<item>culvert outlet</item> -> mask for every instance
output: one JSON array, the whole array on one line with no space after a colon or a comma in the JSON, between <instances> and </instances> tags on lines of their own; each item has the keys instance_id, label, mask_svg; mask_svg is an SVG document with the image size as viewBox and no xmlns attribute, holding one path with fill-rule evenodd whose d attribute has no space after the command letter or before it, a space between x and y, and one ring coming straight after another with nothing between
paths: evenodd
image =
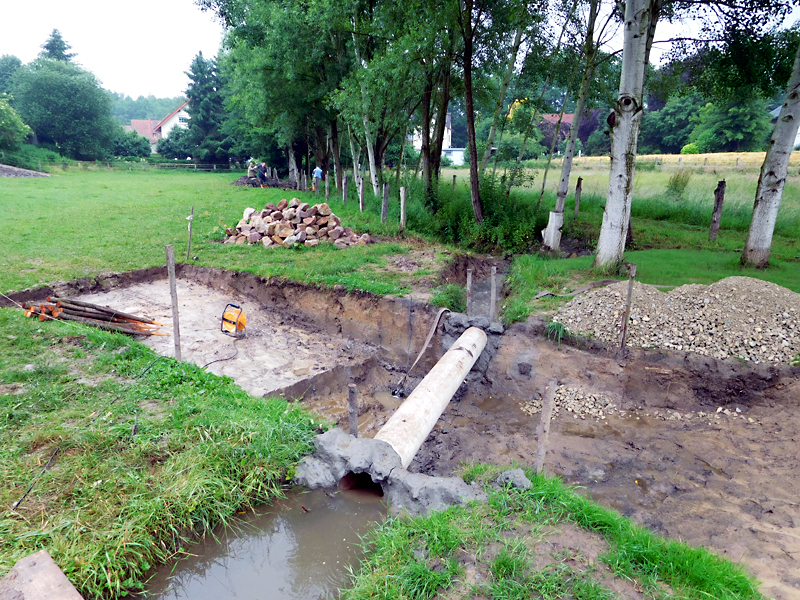
<instances>
[{"instance_id":1,"label":"culvert outlet","mask_svg":"<svg viewBox=\"0 0 800 600\"><path fill-rule=\"evenodd\" d=\"M374 437L391 445L401 459L402 467L406 469L434 427L443 412L486 346L488 336L481 328L469 327L455 342Z\"/></svg>"}]
</instances>

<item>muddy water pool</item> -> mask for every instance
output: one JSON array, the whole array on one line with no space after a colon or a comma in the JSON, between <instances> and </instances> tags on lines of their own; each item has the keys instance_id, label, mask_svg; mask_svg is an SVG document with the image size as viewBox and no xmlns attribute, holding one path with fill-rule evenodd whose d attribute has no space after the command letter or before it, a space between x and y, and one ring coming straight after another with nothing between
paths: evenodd
<instances>
[{"instance_id":1,"label":"muddy water pool","mask_svg":"<svg viewBox=\"0 0 800 600\"><path fill-rule=\"evenodd\" d=\"M225 531L218 531L203 542L188 548L189 556L159 570L149 583L143 600L219 600L225 598L235 598L243 600L313 600L336 597L339 589L347 585L351 568L355 570L362 555L360 541L369 528L386 517L386 506L381 497L375 493L361 490L341 490L334 493L317 490L293 493L253 514L244 515Z\"/></svg>"}]
</instances>

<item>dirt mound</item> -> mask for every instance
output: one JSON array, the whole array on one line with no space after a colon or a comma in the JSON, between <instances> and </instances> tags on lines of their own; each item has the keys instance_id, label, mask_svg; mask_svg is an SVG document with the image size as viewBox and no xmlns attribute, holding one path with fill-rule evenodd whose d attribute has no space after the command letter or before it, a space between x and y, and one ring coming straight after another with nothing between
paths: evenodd
<instances>
[{"instance_id":1,"label":"dirt mound","mask_svg":"<svg viewBox=\"0 0 800 600\"><path fill-rule=\"evenodd\" d=\"M0 177L49 177L50 175L46 173L15 167L8 165L0 164Z\"/></svg>"},{"instance_id":2,"label":"dirt mound","mask_svg":"<svg viewBox=\"0 0 800 600\"><path fill-rule=\"evenodd\" d=\"M692 352L720 359L732 357L754 362L789 363L800 351L800 294L772 283L746 277L730 277L708 286L694 284L682 286L664 294L652 285L635 283L627 343L634 347L667 349ZM554 318L569 329L613 344L617 343L627 294L627 282L621 282L576 298L565 305Z\"/></svg>"}]
</instances>

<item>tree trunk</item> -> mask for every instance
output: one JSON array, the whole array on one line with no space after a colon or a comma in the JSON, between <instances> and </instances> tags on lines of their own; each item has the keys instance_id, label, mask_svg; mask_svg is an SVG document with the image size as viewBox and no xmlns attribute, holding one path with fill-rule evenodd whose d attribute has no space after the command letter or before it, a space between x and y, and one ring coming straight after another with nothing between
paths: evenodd
<instances>
[{"instance_id":1,"label":"tree trunk","mask_svg":"<svg viewBox=\"0 0 800 600\"><path fill-rule=\"evenodd\" d=\"M432 190L432 179L430 138L431 122L432 118L431 103L433 84L433 75L429 72L428 79L425 84L421 106L421 139L420 158L426 198L430 197Z\"/></svg>"},{"instance_id":2,"label":"tree trunk","mask_svg":"<svg viewBox=\"0 0 800 600\"><path fill-rule=\"evenodd\" d=\"M788 172L788 164L800 123L800 47L798 47L785 99L780 112L760 174L749 232L741 260L742 265L763 268L768 266L772 240L775 225Z\"/></svg>"},{"instance_id":3,"label":"tree trunk","mask_svg":"<svg viewBox=\"0 0 800 600\"><path fill-rule=\"evenodd\" d=\"M289 144L286 149L287 155L288 164L289 172L289 180L296 182L298 176L298 172L295 155L291 144Z\"/></svg>"},{"instance_id":4,"label":"tree trunk","mask_svg":"<svg viewBox=\"0 0 800 600\"><path fill-rule=\"evenodd\" d=\"M360 143L358 146L358 154L355 150L356 145L354 142L354 138L350 132L350 129L348 125L349 140L352 162L353 160L353 180L357 182L360 180L359 167L361 148Z\"/></svg>"},{"instance_id":5,"label":"tree trunk","mask_svg":"<svg viewBox=\"0 0 800 600\"><path fill-rule=\"evenodd\" d=\"M464 13L468 21L464 25L464 65L465 104L467 127L467 132L470 162L470 184L471 198L474 215L477 223L483 223L483 211L480 197L479 184L478 156L476 142L474 106L473 98L472 64L474 48L474 30L472 24L472 12L473 4L472 0L464 0L465 9Z\"/></svg>"},{"instance_id":6,"label":"tree trunk","mask_svg":"<svg viewBox=\"0 0 800 600\"><path fill-rule=\"evenodd\" d=\"M341 187L342 166L341 161L340 142L337 121L334 119L331 124L331 148L333 156L335 174L337 190Z\"/></svg>"},{"instance_id":7,"label":"tree trunk","mask_svg":"<svg viewBox=\"0 0 800 600\"><path fill-rule=\"evenodd\" d=\"M496 133L499 115L505 100L505 95L508 89L519 49L521 44L524 27L520 24L516 29L515 36L510 55L508 64L504 78L501 84L493 116L492 124L489 133L487 145L479 170L482 174L491 156L491 151L494 141Z\"/></svg>"},{"instance_id":8,"label":"tree trunk","mask_svg":"<svg viewBox=\"0 0 800 600\"><path fill-rule=\"evenodd\" d=\"M376 162L375 149L367 118L365 114L363 120L365 131L365 138L370 174L370 180L373 187L374 195L379 195L379 182Z\"/></svg>"},{"instance_id":9,"label":"tree trunk","mask_svg":"<svg viewBox=\"0 0 800 600\"><path fill-rule=\"evenodd\" d=\"M452 65L452 56L449 54L443 66L443 70L441 74L441 89L439 97L439 101L436 110L437 114L430 156L432 173L434 178L438 181L440 176L443 143L447 122L447 113L449 105L450 95L450 88Z\"/></svg>"},{"instance_id":10,"label":"tree trunk","mask_svg":"<svg viewBox=\"0 0 800 600\"><path fill-rule=\"evenodd\" d=\"M622 69L618 101L608 119L611 137L611 160L609 189L594 263L594 267L607 267L622 261L629 222L634 181L635 162L640 124L643 112L643 88L649 35L653 14L649 0L627 0L625 7L624 34Z\"/></svg>"},{"instance_id":11,"label":"tree trunk","mask_svg":"<svg viewBox=\"0 0 800 600\"><path fill-rule=\"evenodd\" d=\"M726 187L726 180L720 180L714 192L715 201L714 206L709 234L709 241L717 241L718 233L720 225Z\"/></svg>"}]
</instances>

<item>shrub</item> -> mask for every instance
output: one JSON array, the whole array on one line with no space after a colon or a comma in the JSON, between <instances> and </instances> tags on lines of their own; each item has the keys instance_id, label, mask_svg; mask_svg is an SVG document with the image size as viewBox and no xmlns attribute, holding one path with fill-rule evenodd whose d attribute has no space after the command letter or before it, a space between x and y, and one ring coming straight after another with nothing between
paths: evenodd
<instances>
[{"instance_id":1,"label":"shrub","mask_svg":"<svg viewBox=\"0 0 800 600\"><path fill-rule=\"evenodd\" d=\"M431 304L449 309L453 312L466 312L466 290L462 287L456 284L446 284L437 290L432 299Z\"/></svg>"},{"instance_id":2,"label":"shrub","mask_svg":"<svg viewBox=\"0 0 800 600\"><path fill-rule=\"evenodd\" d=\"M700 148L696 143L692 142L692 143L687 144L682 147L680 152L682 155L693 154L700 154Z\"/></svg>"},{"instance_id":3,"label":"shrub","mask_svg":"<svg viewBox=\"0 0 800 600\"><path fill-rule=\"evenodd\" d=\"M687 169L681 169L671 175L667 183L666 189L668 195L677 198L681 198L692 176L692 172Z\"/></svg>"}]
</instances>

